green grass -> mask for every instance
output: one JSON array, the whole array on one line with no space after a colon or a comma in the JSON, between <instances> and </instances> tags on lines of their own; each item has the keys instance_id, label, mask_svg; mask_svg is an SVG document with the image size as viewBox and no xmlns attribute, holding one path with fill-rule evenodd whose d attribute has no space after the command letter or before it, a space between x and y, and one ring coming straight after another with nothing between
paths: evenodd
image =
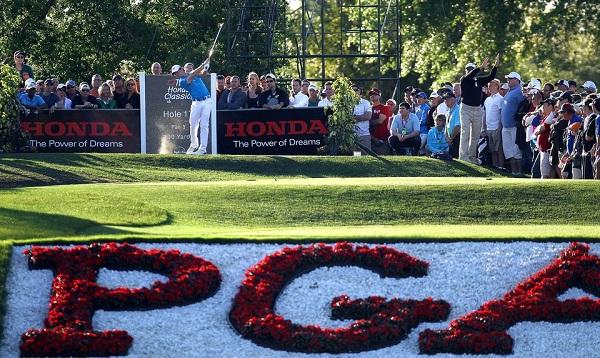
<instances>
[{"instance_id":1,"label":"green grass","mask_svg":"<svg viewBox=\"0 0 600 358\"><path fill-rule=\"evenodd\" d=\"M598 201L600 192L593 181L547 181L505 178L502 174L458 161L449 163L423 158L318 157L184 156L61 154L0 155L0 322L4 314L5 282L12 245L58 242L67 243L112 240L159 241L172 240L296 240L300 241L329 240L494 240L600 240Z\"/></svg>"},{"instance_id":2,"label":"green grass","mask_svg":"<svg viewBox=\"0 0 600 358\"><path fill-rule=\"evenodd\" d=\"M600 221L600 212L596 209L600 194L594 181L535 181L528 179L480 178L357 178L341 179L282 179L193 183L174 183L102 184L38 187L0 190L0 239L20 241L45 240L136 239L254 239L321 238L325 239L362 238L411 239L501 238L506 239L562 237L567 230L561 229L573 226L581 229L570 231L572 236L594 239L600 236L593 223Z\"/></svg>"},{"instance_id":3,"label":"green grass","mask_svg":"<svg viewBox=\"0 0 600 358\"><path fill-rule=\"evenodd\" d=\"M241 180L277 178L331 178L354 177L410 177L414 176L433 177L439 176L450 177L498 177L502 175L483 168L457 161L449 163L426 158L387 157L380 159L369 157L295 157L273 156L205 156L201 158L181 155L87 154L19 154L0 156L0 188L64 184L109 182L204 181Z\"/></svg>"}]
</instances>

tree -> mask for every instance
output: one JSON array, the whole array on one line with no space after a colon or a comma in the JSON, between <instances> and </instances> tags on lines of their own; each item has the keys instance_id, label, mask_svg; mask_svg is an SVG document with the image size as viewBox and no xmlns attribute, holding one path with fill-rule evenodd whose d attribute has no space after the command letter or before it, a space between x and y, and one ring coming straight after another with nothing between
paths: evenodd
<instances>
[{"instance_id":1,"label":"tree","mask_svg":"<svg viewBox=\"0 0 600 358\"><path fill-rule=\"evenodd\" d=\"M13 152L21 150L26 144L26 138L20 127L18 104L16 97L18 92L19 76L18 72L10 65L5 64L0 66L0 153L5 152Z\"/></svg>"}]
</instances>

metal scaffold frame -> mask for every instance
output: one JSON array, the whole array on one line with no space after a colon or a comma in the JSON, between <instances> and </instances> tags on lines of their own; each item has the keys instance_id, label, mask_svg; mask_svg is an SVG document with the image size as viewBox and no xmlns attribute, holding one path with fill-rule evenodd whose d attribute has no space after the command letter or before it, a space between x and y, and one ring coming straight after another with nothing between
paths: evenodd
<instances>
[{"instance_id":1,"label":"metal scaffold frame","mask_svg":"<svg viewBox=\"0 0 600 358\"><path fill-rule=\"evenodd\" d=\"M365 85L383 87L394 90L401 71L401 36L400 29L401 13L398 0L229 0L228 5L231 12L226 21L226 56L228 63L233 64L233 70L244 75L251 71L262 73L274 72L283 65L290 65L290 60L295 62L297 77L323 83L329 80L335 80L336 73L331 73L332 63L350 66L356 61L370 64L362 76L352 76L352 80Z\"/></svg>"}]
</instances>

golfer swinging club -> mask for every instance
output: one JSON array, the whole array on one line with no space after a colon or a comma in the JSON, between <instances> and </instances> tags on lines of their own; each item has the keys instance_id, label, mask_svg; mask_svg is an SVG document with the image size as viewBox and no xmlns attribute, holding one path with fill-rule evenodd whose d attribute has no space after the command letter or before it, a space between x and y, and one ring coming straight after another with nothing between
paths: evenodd
<instances>
[{"instance_id":1,"label":"golfer swinging club","mask_svg":"<svg viewBox=\"0 0 600 358\"><path fill-rule=\"evenodd\" d=\"M192 154L205 155L208 142L209 120L212 108L212 103L209 92L203 81L199 76L207 73L209 66L209 58L205 62L188 74L185 73L184 68L179 65L173 65L171 68L171 74L176 77L178 86L190 93L192 100L189 122L190 126L190 139L191 143L185 154ZM200 143L198 140L198 130L200 126Z\"/></svg>"}]
</instances>

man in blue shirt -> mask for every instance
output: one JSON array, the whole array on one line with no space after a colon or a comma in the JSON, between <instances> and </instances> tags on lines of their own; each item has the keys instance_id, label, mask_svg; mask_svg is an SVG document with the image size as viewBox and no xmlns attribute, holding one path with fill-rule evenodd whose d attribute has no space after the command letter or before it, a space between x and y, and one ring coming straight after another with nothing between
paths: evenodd
<instances>
[{"instance_id":1,"label":"man in blue shirt","mask_svg":"<svg viewBox=\"0 0 600 358\"><path fill-rule=\"evenodd\" d=\"M423 92L419 92L416 96L417 102L417 106L415 109L415 114L419 120L420 128L420 135L421 143L420 150L419 154L425 154L425 146L427 142L428 134L427 117L430 107L427 94Z\"/></svg>"},{"instance_id":2,"label":"man in blue shirt","mask_svg":"<svg viewBox=\"0 0 600 358\"><path fill-rule=\"evenodd\" d=\"M197 154L201 155L206 154L208 140L209 122L212 107L212 103L209 92L203 81L199 76L206 74L208 70L208 63L203 63L189 74L185 73L184 68L179 65L175 65L171 67L171 74L177 78L177 84L191 94L192 101L189 120L190 128L190 139L191 143L185 154ZM200 127L200 142L198 139L198 130Z\"/></svg>"},{"instance_id":3,"label":"man in blue shirt","mask_svg":"<svg viewBox=\"0 0 600 358\"><path fill-rule=\"evenodd\" d=\"M504 97L501 110L502 132L502 143L505 160L510 161L511 170L513 174L517 175L521 174L521 165L522 153L516 141L517 133L516 115L520 104L525 98L522 92L521 85L521 76L516 72L511 72L506 76L510 90Z\"/></svg>"},{"instance_id":4,"label":"man in blue shirt","mask_svg":"<svg viewBox=\"0 0 600 358\"><path fill-rule=\"evenodd\" d=\"M427 139L427 151L433 157L446 160L451 159L449 152L448 137L445 130L446 118L444 114L438 114L435 118L435 127L431 128L428 132Z\"/></svg>"},{"instance_id":5,"label":"man in blue shirt","mask_svg":"<svg viewBox=\"0 0 600 358\"><path fill-rule=\"evenodd\" d=\"M20 94L18 98L19 102L24 108L24 112L26 116L32 113L38 113L39 110L48 108L47 104L41 96L36 94L36 85L35 81L29 81L25 86L26 91Z\"/></svg>"},{"instance_id":6,"label":"man in blue shirt","mask_svg":"<svg viewBox=\"0 0 600 358\"><path fill-rule=\"evenodd\" d=\"M399 106L398 114L393 118L390 130L391 135L388 140L389 144L398 155L405 153L408 155L416 155L420 147L420 126L418 118L415 114L410 112L411 106L406 102L402 102Z\"/></svg>"},{"instance_id":7,"label":"man in blue shirt","mask_svg":"<svg viewBox=\"0 0 600 358\"><path fill-rule=\"evenodd\" d=\"M458 158L459 154L461 125L460 120L460 111L459 106L456 102L456 95L452 92L447 92L444 96L444 102L447 107L446 116L447 118L446 131L448 138L448 142L450 149L450 153L453 158Z\"/></svg>"}]
</instances>

